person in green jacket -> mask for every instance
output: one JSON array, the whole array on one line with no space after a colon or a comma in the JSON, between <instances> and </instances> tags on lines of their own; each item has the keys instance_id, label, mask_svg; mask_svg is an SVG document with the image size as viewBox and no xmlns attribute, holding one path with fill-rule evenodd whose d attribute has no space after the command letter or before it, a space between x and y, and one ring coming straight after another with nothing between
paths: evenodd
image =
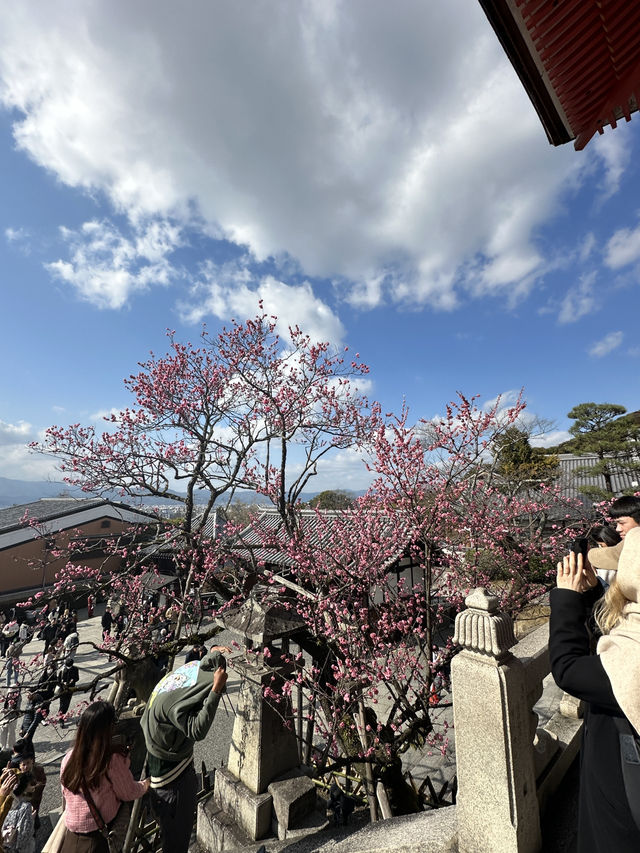
<instances>
[{"instance_id":1,"label":"person in green jacket","mask_svg":"<svg viewBox=\"0 0 640 853\"><path fill-rule=\"evenodd\" d=\"M190 662L167 674L155 687L147 703L141 722L148 754L151 804L160 829L163 853L186 853L195 817L197 800L197 784L193 761L193 744L205 738L213 722L227 680L226 663L221 651L231 651L225 647L214 647L202 660Z\"/></svg>"}]
</instances>

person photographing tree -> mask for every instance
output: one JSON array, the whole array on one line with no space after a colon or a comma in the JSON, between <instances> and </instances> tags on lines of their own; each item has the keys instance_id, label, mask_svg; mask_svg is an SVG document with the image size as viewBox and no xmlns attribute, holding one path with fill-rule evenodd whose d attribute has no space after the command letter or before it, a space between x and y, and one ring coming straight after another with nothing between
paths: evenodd
<instances>
[{"instance_id":1,"label":"person photographing tree","mask_svg":"<svg viewBox=\"0 0 640 853\"><path fill-rule=\"evenodd\" d=\"M640 726L640 526L627 530L621 548L593 548L587 555L570 553L557 565L557 587L551 591L550 652L551 669L557 686L587 703L581 749L577 850L581 853L636 853L640 847L640 791L638 739ZM617 566L615 577L604 596L593 569L607 567L613 550ZM590 654L590 639L586 625L588 610L593 605L596 622L602 634L598 642L596 655Z\"/></svg>"},{"instance_id":2,"label":"person photographing tree","mask_svg":"<svg viewBox=\"0 0 640 853\"><path fill-rule=\"evenodd\" d=\"M230 650L225 647L215 647L201 660L194 660L169 673L157 684L148 701L141 722L148 753L151 803L160 829L163 853L186 853L195 817L197 797L197 784L193 761L194 743L205 738L212 724L227 681L226 662L221 652Z\"/></svg>"}]
</instances>

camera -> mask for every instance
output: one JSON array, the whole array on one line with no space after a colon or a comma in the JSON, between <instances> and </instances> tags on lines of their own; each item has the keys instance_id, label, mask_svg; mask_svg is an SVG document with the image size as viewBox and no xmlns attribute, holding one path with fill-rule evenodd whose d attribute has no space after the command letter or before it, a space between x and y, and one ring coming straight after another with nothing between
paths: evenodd
<instances>
[{"instance_id":1,"label":"camera","mask_svg":"<svg viewBox=\"0 0 640 853\"><path fill-rule=\"evenodd\" d=\"M576 537L572 542L570 550L577 555L582 554L584 558L587 556L588 546L588 542L587 538L583 537Z\"/></svg>"}]
</instances>

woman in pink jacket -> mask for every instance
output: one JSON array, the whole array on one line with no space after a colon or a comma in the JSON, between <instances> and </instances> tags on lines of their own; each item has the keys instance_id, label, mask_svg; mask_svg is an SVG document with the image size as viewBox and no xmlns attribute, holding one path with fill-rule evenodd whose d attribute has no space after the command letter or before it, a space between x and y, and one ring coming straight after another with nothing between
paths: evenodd
<instances>
[{"instance_id":1,"label":"woman in pink jacket","mask_svg":"<svg viewBox=\"0 0 640 853\"><path fill-rule=\"evenodd\" d=\"M108 853L108 844L100 827L105 825L112 828L124 803L140 798L146 793L149 787L149 779L139 782L134 779L129 768L129 759L118 747L114 747L112 742L115 720L115 711L112 705L106 702L98 701L91 704L81 716L73 748L64 758L61 767L61 781L64 800L64 818L67 831L61 853Z\"/></svg>"}]
</instances>

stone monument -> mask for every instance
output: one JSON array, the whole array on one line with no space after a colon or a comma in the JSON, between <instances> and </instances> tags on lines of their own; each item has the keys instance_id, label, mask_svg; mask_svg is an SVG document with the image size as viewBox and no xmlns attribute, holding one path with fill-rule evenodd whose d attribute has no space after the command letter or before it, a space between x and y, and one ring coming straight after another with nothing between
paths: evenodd
<instances>
[{"instance_id":1,"label":"stone monument","mask_svg":"<svg viewBox=\"0 0 640 853\"><path fill-rule=\"evenodd\" d=\"M298 744L293 725L293 715L290 699L283 694L281 688L291 669L274 642L280 640L285 642L301 628L301 622L279 603L263 604L252 598L225 619L225 628L242 636L247 653L246 661L233 663L242 678L227 768L217 769L212 797L198 808L197 837L202 848L219 851L239 849L267 836L272 832L283 840L314 810L316 802L315 785L300 765ZM273 692L282 693L282 700L275 705L264 697L264 688L267 684Z\"/></svg>"}]
</instances>

